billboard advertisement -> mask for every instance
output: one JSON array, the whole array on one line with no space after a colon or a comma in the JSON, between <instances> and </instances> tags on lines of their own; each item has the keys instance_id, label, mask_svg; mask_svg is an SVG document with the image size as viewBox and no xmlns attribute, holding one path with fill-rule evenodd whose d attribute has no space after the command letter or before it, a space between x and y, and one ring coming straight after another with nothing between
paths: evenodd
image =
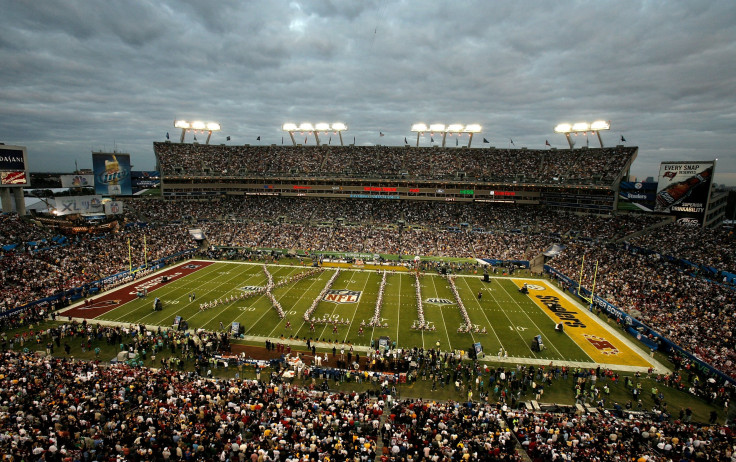
<instances>
[{"instance_id":1,"label":"billboard advertisement","mask_svg":"<svg viewBox=\"0 0 736 462\"><path fill-rule=\"evenodd\" d=\"M83 214L91 213L100 214L104 214L104 209L101 196L96 195L94 196L79 196L59 197L55 198L56 215Z\"/></svg>"},{"instance_id":2,"label":"billboard advertisement","mask_svg":"<svg viewBox=\"0 0 736 462\"><path fill-rule=\"evenodd\" d=\"M132 195L130 160L130 155L121 153L100 153L92 152L95 193L99 194L112 196L119 195Z\"/></svg>"},{"instance_id":3,"label":"billboard advertisement","mask_svg":"<svg viewBox=\"0 0 736 462\"><path fill-rule=\"evenodd\" d=\"M644 211L650 212L654 210L658 183L654 182L637 182L621 181L619 188L619 193L618 210Z\"/></svg>"},{"instance_id":4,"label":"billboard advertisement","mask_svg":"<svg viewBox=\"0 0 736 462\"><path fill-rule=\"evenodd\" d=\"M94 186L94 175L83 175L80 174L76 175L60 175L61 184L62 188L79 188L90 187L90 188Z\"/></svg>"},{"instance_id":5,"label":"billboard advertisement","mask_svg":"<svg viewBox=\"0 0 736 462\"><path fill-rule=\"evenodd\" d=\"M27 169L26 149L24 147L4 145L0 147L0 186L30 186L30 176Z\"/></svg>"},{"instance_id":6,"label":"billboard advertisement","mask_svg":"<svg viewBox=\"0 0 736 462\"><path fill-rule=\"evenodd\" d=\"M682 162L662 162L660 167L654 211L657 212L674 214L678 223L687 225L702 226L704 221L710 194L715 165L715 161L684 161Z\"/></svg>"}]
</instances>

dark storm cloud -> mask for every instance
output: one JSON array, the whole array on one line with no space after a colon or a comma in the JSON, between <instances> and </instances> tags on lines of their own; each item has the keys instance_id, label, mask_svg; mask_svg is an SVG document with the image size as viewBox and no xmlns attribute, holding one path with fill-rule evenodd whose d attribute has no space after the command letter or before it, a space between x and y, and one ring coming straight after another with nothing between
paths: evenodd
<instances>
[{"instance_id":1,"label":"dark storm cloud","mask_svg":"<svg viewBox=\"0 0 736 462\"><path fill-rule=\"evenodd\" d=\"M480 122L493 146L543 147L546 139L559 148L567 146L564 138L551 132L557 122L610 119L614 130L603 135L606 144L618 144L621 135L641 149L633 173L639 176L656 174L660 161L719 158L717 181L736 184L736 160L731 147L736 144L736 9L731 2L536 2L276 1L164 2L3 1L0 34L0 141L28 146L33 170L70 170L75 158L89 167L90 149L116 149L131 152L136 168L153 168L152 141L179 137L172 125L174 118L197 118L220 121L224 132L212 136L216 144L230 134L236 143L254 143L260 134L263 143L280 143L283 121L345 121L359 143L401 144L413 122Z\"/></svg>"}]
</instances>

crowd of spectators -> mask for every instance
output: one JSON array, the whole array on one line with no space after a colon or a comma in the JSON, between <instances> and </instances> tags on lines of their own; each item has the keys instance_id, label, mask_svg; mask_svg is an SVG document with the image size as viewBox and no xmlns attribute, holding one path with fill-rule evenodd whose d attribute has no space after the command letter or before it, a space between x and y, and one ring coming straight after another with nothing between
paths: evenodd
<instances>
[{"instance_id":1,"label":"crowd of spectators","mask_svg":"<svg viewBox=\"0 0 736 462\"><path fill-rule=\"evenodd\" d=\"M153 369L124 366L107 367L91 362L73 362L52 357L42 357L6 351L0 359L0 370L4 384L0 392L3 403L0 449L6 460L89 461L248 460L287 461L332 460L373 460L382 406L365 395L313 391L284 386L279 383L244 380L208 380L169 368Z\"/></svg>"},{"instance_id":2,"label":"crowd of spectators","mask_svg":"<svg viewBox=\"0 0 736 462\"><path fill-rule=\"evenodd\" d=\"M690 414L667 416L664 402L651 412L632 411L609 401L593 412L535 411L516 406L519 395L530 391L540 397L545 387L558 380L572 381L586 396L578 401L588 403L588 396L598 395L605 402L605 389L620 377L614 371L516 365L504 369L461 360L460 355L432 349L388 350L365 358L373 371L408 371L414 380L431 381L434 387L452 387L469 397L461 402L396 398L395 389L385 380L377 393L340 392L316 385L315 375L301 387L284 382L280 366L264 379L217 379L201 372L209 366L188 373L180 367L179 356L208 364L207 358L223 340L215 334L203 333L199 343L175 331L146 331L142 326L110 327L70 323L19 341L16 348L0 353L0 450L5 460L84 461L122 460L131 461L264 461L303 462L315 460L384 461L524 460L524 452L532 460L730 460L736 440L729 426L691 423ZM77 361L53 356L53 350L80 340L88 345L101 341L144 356L169 349L175 354L156 369L127 364L108 365L95 361ZM47 356L30 353L22 345L47 341ZM305 378L317 372L304 368ZM358 380L361 374L353 373L346 378ZM627 380L627 386L636 391L635 382Z\"/></svg>"},{"instance_id":3,"label":"crowd of spectators","mask_svg":"<svg viewBox=\"0 0 736 462\"><path fill-rule=\"evenodd\" d=\"M0 213L0 246L3 246L16 244L22 246L29 242L36 242L53 237L53 233L46 229L35 225L28 220L23 219L16 214L12 213Z\"/></svg>"},{"instance_id":4,"label":"crowd of spectators","mask_svg":"<svg viewBox=\"0 0 736 462\"><path fill-rule=\"evenodd\" d=\"M562 254L551 261L550 265L561 272L577 280L584 257L586 264L583 268L583 286L592 290L595 276L595 294L640 320L656 331L725 373L736 377L736 339L734 335L734 314L736 310L736 291L732 287L688 274L677 265L656 254L647 254L627 251L622 244L602 244L580 241L569 245ZM597 275L594 274L597 262Z\"/></svg>"},{"instance_id":5,"label":"crowd of spectators","mask_svg":"<svg viewBox=\"0 0 736 462\"><path fill-rule=\"evenodd\" d=\"M279 176L400 178L440 180L467 179L510 182L531 183L609 184L618 179L636 149L631 147L619 147L579 150L476 149L395 147L383 146L335 146L331 145L313 146L250 146L154 143L154 150L163 175L200 175L237 177L246 175Z\"/></svg>"},{"instance_id":6,"label":"crowd of spectators","mask_svg":"<svg viewBox=\"0 0 736 462\"><path fill-rule=\"evenodd\" d=\"M506 419L512 422L513 429L522 446L533 461L562 460L623 460L631 461L716 460L729 461L734 453L734 436L730 428L717 426L700 426L683 421L661 422L636 418L626 419L616 415L603 413L579 416L546 413L542 414L512 409L505 414Z\"/></svg>"},{"instance_id":7,"label":"crowd of spectators","mask_svg":"<svg viewBox=\"0 0 736 462\"><path fill-rule=\"evenodd\" d=\"M121 231L100 236L86 235L71 236L64 244L38 249L21 246L14 249L0 252L0 309L5 310L24 305L35 300L77 287L125 271L131 266L136 267L182 251L195 248L195 244L184 227L176 225L153 226L125 228Z\"/></svg>"},{"instance_id":8,"label":"crowd of spectators","mask_svg":"<svg viewBox=\"0 0 736 462\"><path fill-rule=\"evenodd\" d=\"M719 229L705 229L697 227L684 226L675 222L656 228L647 233L634 237L628 241L632 244L665 255L687 260L697 264L707 266L718 270L736 273L736 234L733 230Z\"/></svg>"}]
</instances>

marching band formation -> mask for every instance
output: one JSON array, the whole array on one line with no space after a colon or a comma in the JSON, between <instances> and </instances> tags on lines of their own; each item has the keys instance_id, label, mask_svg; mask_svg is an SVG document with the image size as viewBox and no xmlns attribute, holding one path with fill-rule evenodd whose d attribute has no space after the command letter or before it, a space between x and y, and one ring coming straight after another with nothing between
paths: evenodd
<instances>
[{"instance_id":1,"label":"marching band formation","mask_svg":"<svg viewBox=\"0 0 736 462\"><path fill-rule=\"evenodd\" d=\"M284 279L275 284L273 277L264 263L263 268L268 280L267 285L256 290L244 291L237 295L232 294L228 297L216 299L209 302L200 303L199 307L200 311L207 310L225 304L247 299L255 295L267 295L278 314L280 319L284 319L285 313L281 305L272 294L272 290L287 284L295 283L305 278L322 272L323 268L313 268L307 271L302 272Z\"/></svg>"},{"instance_id":2,"label":"marching band formation","mask_svg":"<svg viewBox=\"0 0 736 462\"><path fill-rule=\"evenodd\" d=\"M443 276L447 279L463 318L464 322L457 330L458 333L479 333L484 334L488 332L484 326L482 329L477 325L473 325L462 300L455 285L455 276Z\"/></svg>"},{"instance_id":3,"label":"marching band formation","mask_svg":"<svg viewBox=\"0 0 736 462\"><path fill-rule=\"evenodd\" d=\"M312 303L309 309L304 313L303 318L306 322L310 322L312 325L316 323L322 323L322 320L318 319L313 319L311 316L315 310L320 300L324 299L323 298L331 288L332 284L333 284L340 272L340 268L337 269L320 293L315 299Z\"/></svg>"},{"instance_id":4,"label":"marching band formation","mask_svg":"<svg viewBox=\"0 0 736 462\"><path fill-rule=\"evenodd\" d=\"M436 326L432 323L426 322L424 316L423 303L421 293L421 285L418 271L415 274L415 293L417 305L418 317L418 321L414 321L411 328L417 330L421 330L432 331L436 330Z\"/></svg>"},{"instance_id":5,"label":"marching band formation","mask_svg":"<svg viewBox=\"0 0 736 462\"><path fill-rule=\"evenodd\" d=\"M387 271L384 270L383 273L382 278L374 311L374 315L371 320L367 324L367 326L376 327L382 327L387 328L389 323L381 323L381 317L380 315L382 307L383 301L383 297L386 284L387 275ZM361 321L361 327L364 327L365 323Z\"/></svg>"}]
</instances>

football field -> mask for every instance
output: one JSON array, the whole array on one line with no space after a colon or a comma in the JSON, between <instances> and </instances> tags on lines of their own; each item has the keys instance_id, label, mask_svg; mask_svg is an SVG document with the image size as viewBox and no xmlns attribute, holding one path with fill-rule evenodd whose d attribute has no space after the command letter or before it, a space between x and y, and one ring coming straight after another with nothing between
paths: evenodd
<instances>
[{"instance_id":1,"label":"football field","mask_svg":"<svg viewBox=\"0 0 736 462\"><path fill-rule=\"evenodd\" d=\"M358 347L370 345L372 339L387 337L399 347L433 348L439 343L442 350L469 350L474 343L480 343L487 356L540 364L552 361L644 368L654 363L628 340L544 280L495 277L488 284L479 276L456 276L452 280L436 274L419 275L419 297L416 288L416 274L409 272L387 272L371 271L364 270L272 265L238 262L191 261L146 277L124 287L108 291L86 303L80 303L64 312L65 316L125 324L141 324L171 327L177 315L187 321L191 329L203 328L209 330L229 329L233 322L239 323L245 339L262 340L269 338L290 337L352 344ZM370 327L382 285L383 294L376 318L380 326ZM545 347L539 352L531 348L533 337L540 335ZM163 309L157 312L152 309L154 298L162 300ZM426 329L418 329L420 302ZM524 295L518 289L528 283L529 293ZM468 322L472 325L469 332L458 331ZM565 325L562 333L554 330L557 323ZM148 291L146 298L137 296L144 288ZM213 307L201 309L203 303Z\"/></svg>"}]
</instances>

